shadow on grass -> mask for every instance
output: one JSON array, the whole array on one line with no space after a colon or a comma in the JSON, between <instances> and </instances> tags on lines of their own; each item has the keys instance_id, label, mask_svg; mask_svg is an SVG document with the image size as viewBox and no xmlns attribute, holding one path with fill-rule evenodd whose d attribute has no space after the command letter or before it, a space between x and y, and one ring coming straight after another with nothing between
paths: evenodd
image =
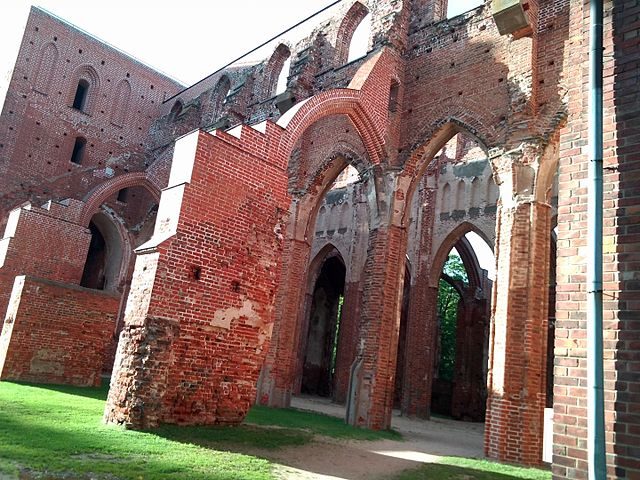
<instances>
[{"instance_id":1,"label":"shadow on grass","mask_svg":"<svg viewBox=\"0 0 640 480\"><path fill-rule=\"evenodd\" d=\"M305 445L313 440L312 434L303 431L283 428L271 428L248 425L241 425L236 427L224 426L178 426L165 424L153 430L146 432L172 441L239 453L258 450L273 450L285 447Z\"/></svg>"},{"instance_id":2,"label":"shadow on grass","mask_svg":"<svg viewBox=\"0 0 640 480\"><path fill-rule=\"evenodd\" d=\"M98 389L57 386L37 386L0 383L0 472L26 468L51 478L188 479L273 479L274 462L307 471L348 478L361 477L362 465L374 472L380 469L389 472L418 467L417 462L399 458L391 458L366 448L356 448L344 442L330 442L312 443L314 434L341 439L365 440L400 437L397 432L373 432L348 426L340 419L289 409L255 408L247 418L252 424L235 427L178 426L164 425L150 432L139 432L102 424L101 419L106 389ZM540 479L549 477L511 475L510 468L487 462L448 458L449 465L425 465L398 478L405 480L425 478L452 479ZM280 447L296 447L310 444L292 456L289 450L278 452ZM391 471L388 467L390 462L396 463Z\"/></svg>"},{"instance_id":3,"label":"shadow on grass","mask_svg":"<svg viewBox=\"0 0 640 480\"><path fill-rule=\"evenodd\" d=\"M351 426L347 424L340 418L318 413L299 410L291 408L272 408L256 405L249 411L244 423L267 426L276 426L306 430L316 434L341 439L366 440L379 440L386 439L399 441L403 438L399 432L392 430L375 431Z\"/></svg>"},{"instance_id":4,"label":"shadow on grass","mask_svg":"<svg viewBox=\"0 0 640 480\"><path fill-rule=\"evenodd\" d=\"M0 411L0 472L15 474L20 472L20 478L65 478L172 479L206 479L210 480L253 479L267 480L272 478L270 462L262 458L210 448L204 453L196 442L182 442L177 438L172 441L155 434L129 431L116 427L100 425L97 417L95 425L58 422L44 423L46 415L22 416L20 420Z\"/></svg>"}]
</instances>

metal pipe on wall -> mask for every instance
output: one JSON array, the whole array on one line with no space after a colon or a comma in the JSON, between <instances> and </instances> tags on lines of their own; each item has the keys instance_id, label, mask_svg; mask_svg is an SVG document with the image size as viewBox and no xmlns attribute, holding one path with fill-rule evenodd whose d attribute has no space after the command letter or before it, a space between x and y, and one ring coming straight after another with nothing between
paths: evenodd
<instances>
[{"instance_id":1,"label":"metal pipe on wall","mask_svg":"<svg viewBox=\"0 0 640 480\"><path fill-rule=\"evenodd\" d=\"M587 270L588 295L587 302L587 420L588 426L587 439L589 480L606 480L606 465L604 415L603 335L603 277L602 258L603 212L603 0L591 0L590 5L589 102L589 160L588 177L589 181L588 202L588 247Z\"/></svg>"}]
</instances>

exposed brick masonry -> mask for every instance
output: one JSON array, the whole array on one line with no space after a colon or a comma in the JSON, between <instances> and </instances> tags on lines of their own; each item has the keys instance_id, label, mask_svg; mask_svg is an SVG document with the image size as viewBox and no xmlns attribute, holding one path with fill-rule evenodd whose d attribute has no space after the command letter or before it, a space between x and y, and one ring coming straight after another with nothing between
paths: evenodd
<instances>
[{"instance_id":1,"label":"exposed brick masonry","mask_svg":"<svg viewBox=\"0 0 640 480\"><path fill-rule=\"evenodd\" d=\"M105 365L109 360L107 352L114 338L115 319L119 304L119 296L90 290L28 276L20 276L16 279L0 339L0 379L45 383L97 386L101 385L101 374Z\"/></svg>"}]
</instances>

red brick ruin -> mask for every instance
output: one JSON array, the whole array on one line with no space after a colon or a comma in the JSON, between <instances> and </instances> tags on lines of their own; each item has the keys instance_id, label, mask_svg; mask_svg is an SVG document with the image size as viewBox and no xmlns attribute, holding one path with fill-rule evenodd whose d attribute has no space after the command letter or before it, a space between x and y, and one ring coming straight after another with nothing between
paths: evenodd
<instances>
[{"instance_id":1,"label":"red brick ruin","mask_svg":"<svg viewBox=\"0 0 640 480\"><path fill-rule=\"evenodd\" d=\"M342 0L308 37L270 43L264 59L233 65L188 88L40 9L31 11L0 120L0 308L5 315L0 344L0 379L96 386L104 375L112 376L104 421L133 428L152 428L160 424L238 424L255 402L285 408L298 393L324 396L347 405L347 422L369 429L389 428L393 407L405 415L429 418L432 411L485 423L485 451L488 458L528 465L541 465L545 407L553 411L553 478L586 478L586 170L589 1L520 0L505 13L490 2L448 19L446 0ZM638 2L605 2L605 293L605 394L607 459L610 478L640 479L640 82ZM453 380L439 378L438 284L443 279L459 293ZM495 254L495 281L483 269L469 237L473 234L486 242ZM360 26L370 27L367 53L349 62L351 38ZM453 248L461 257L468 280L456 280L442 271ZM287 81L283 92L277 86L282 73Z\"/></svg>"}]
</instances>

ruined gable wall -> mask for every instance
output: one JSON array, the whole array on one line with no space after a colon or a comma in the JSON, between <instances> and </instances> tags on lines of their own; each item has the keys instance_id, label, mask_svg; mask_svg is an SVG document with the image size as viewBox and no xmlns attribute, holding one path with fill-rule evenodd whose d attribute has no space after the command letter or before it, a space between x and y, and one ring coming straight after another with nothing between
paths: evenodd
<instances>
[{"instance_id":1,"label":"ruined gable wall","mask_svg":"<svg viewBox=\"0 0 640 480\"><path fill-rule=\"evenodd\" d=\"M27 199L38 205L50 199L80 198L94 186L108 178L123 172L144 169L147 131L163 99L178 89L177 83L85 33L35 7L30 15L0 120L3 139L0 143L0 170L3 180L0 192L0 216L4 221L9 210ZM71 108L79 78L87 76L91 81L88 103L85 113ZM87 141L81 166L70 162L76 136L84 136Z\"/></svg>"},{"instance_id":2,"label":"ruined gable wall","mask_svg":"<svg viewBox=\"0 0 640 480\"><path fill-rule=\"evenodd\" d=\"M339 37L343 22L349 23L351 17L361 8L354 4L361 3L371 14L371 33L369 41L369 52L384 45L396 47L399 51L404 48L406 20L405 2L387 2L380 0L364 0L358 2L352 0L344 2L332 9L332 16L319 24L308 37L300 39L294 37L276 40L261 50L266 52L264 60L244 60L212 75L200 83L186 89L162 105L161 115L151 128L152 144L158 148L168 144L176 138L197 128L215 127L224 129L240 123L255 124L267 119L275 121L282 115L277 106L277 98L266 79L271 78L270 63L281 48L286 47L291 52L287 91L291 93L295 103L332 88L346 88L366 57L358 58L348 63L340 55L340 45L345 42ZM217 88L222 77L228 77L231 84L229 95L221 102ZM176 102L180 102L185 109L177 116L170 114Z\"/></svg>"}]
</instances>

